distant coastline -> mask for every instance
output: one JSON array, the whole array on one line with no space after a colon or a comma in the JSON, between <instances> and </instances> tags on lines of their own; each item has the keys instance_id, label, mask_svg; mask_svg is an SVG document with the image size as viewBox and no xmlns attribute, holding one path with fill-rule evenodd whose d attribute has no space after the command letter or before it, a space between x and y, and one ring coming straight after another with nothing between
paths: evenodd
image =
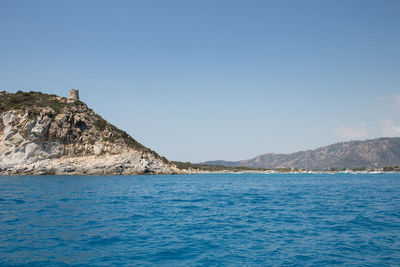
<instances>
[{"instance_id":1,"label":"distant coastline","mask_svg":"<svg viewBox=\"0 0 400 267\"><path fill-rule=\"evenodd\" d=\"M368 174L391 173L400 173L400 166L386 167L372 168L368 169L363 167L361 167L350 169L342 169L320 170L311 170L291 168L261 169L263 168L252 168L244 166L234 167L219 165L195 164L188 162L180 162L174 161L173 163L179 168L188 174L211 173L229 173L233 174L248 173L276 174L282 173L295 174L333 174L337 173L358 174Z\"/></svg>"},{"instance_id":2,"label":"distant coastline","mask_svg":"<svg viewBox=\"0 0 400 267\"><path fill-rule=\"evenodd\" d=\"M262 174L355 174L353 175L360 174L399 174L400 172L396 172L374 171L293 171L289 172L275 171L193 171L195 172L190 172L186 174L249 174L253 173Z\"/></svg>"}]
</instances>

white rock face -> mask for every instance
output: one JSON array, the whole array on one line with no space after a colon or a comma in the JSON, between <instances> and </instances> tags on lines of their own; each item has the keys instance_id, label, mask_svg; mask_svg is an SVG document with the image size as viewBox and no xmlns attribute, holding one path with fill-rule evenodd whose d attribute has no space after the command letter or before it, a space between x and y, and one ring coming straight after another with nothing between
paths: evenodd
<instances>
[{"instance_id":1,"label":"white rock face","mask_svg":"<svg viewBox=\"0 0 400 267\"><path fill-rule=\"evenodd\" d=\"M87 114L88 111L78 112L55 114L50 110L44 108L36 118L29 116L28 112L21 110L8 111L0 114L0 175L29 174L69 174L74 175L83 174L87 175L94 174L145 174L149 173L160 174L172 174L182 172L173 165L148 149L136 150L118 139L115 142L115 132L105 130L101 132L93 126L92 114Z\"/></svg>"},{"instance_id":2,"label":"white rock face","mask_svg":"<svg viewBox=\"0 0 400 267\"><path fill-rule=\"evenodd\" d=\"M43 174L62 175L68 174L69 175L119 175L142 174L172 174L179 173L179 170L172 166L166 164L154 158L147 158L137 152L133 151L125 154L115 155L92 156L76 157L63 157L51 159L38 160L34 162L21 160L22 163L12 164L4 164L0 170L1 175L24 174L34 174L39 175Z\"/></svg>"}]
</instances>

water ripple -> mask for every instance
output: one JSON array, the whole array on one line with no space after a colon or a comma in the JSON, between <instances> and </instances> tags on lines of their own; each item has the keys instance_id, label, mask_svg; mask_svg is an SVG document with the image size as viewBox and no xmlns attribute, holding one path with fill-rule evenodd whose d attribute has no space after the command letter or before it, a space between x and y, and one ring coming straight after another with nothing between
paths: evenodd
<instances>
[{"instance_id":1,"label":"water ripple","mask_svg":"<svg viewBox=\"0 0 400 267\"><path fill-rule=\"evenodd\" d=\"M376 175L299 175L221 174L216 175L138 176L15 177L0 177L0 265L37 266L107 266L158 265L177 266L200 265L291 266L359 265L376 266L400 266L400 175L394 174Z\"/></svg>"}]
</instances>

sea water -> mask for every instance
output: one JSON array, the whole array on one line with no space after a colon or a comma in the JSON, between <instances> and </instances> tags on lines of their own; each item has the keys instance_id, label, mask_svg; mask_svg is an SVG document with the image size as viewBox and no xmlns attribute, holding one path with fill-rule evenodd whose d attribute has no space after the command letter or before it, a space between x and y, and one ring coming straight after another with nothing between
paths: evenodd
<instances>
[{"instance_id":1,"label":"sea water","mask_svg":"<svg viewBox=\"0 0 400 267\"><path fill-rule=\"evenodd\" d=\"M0 177L0 265L53 266L126 266L149 265L187 266L199 265L294 266L326 266L330 265L377 266L400 266L400 174L204 174L203 175L147 176L56 176Z\"/></svg>"}]
</instances>

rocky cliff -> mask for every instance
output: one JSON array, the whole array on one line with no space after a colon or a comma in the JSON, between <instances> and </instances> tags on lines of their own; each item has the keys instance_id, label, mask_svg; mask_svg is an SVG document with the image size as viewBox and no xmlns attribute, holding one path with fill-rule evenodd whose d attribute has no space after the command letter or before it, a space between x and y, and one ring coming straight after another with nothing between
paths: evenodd
<instances>
[{"instance_id":1,"label":"rocky cliff","mask_svg":"<svg viewBox=\"0 0 400 267\"><path fill-rule=\"evenodd\" d=\"M391 166L400 166L400 138L395 138L380 138L362 141L354 141L338 143L323 147L318 148L314 150L302 151L290 154L273 154L275 153L264 154L251 159L239 161L208 161L203 164L233 166L243 166L259 168L285 168L290 167L295 168L321 170L325 170L333 168L353 168L362 167L369 168Z\"/></svg>"},{"instance_id":2,"label":"rocky cliff","mask_svg":"<svg viewBox=\"0 0 400 267\"><path fill-rule=\"evenodd\" d=\"M148 173L161 174L170 174L180 172L173 164L153 151L143 146L123 131L110 124L81 101L35 92L19 92L15 94L4 92L0 92L0 175L23 174L144 174Z\"/></svg>"}]
</instances>

